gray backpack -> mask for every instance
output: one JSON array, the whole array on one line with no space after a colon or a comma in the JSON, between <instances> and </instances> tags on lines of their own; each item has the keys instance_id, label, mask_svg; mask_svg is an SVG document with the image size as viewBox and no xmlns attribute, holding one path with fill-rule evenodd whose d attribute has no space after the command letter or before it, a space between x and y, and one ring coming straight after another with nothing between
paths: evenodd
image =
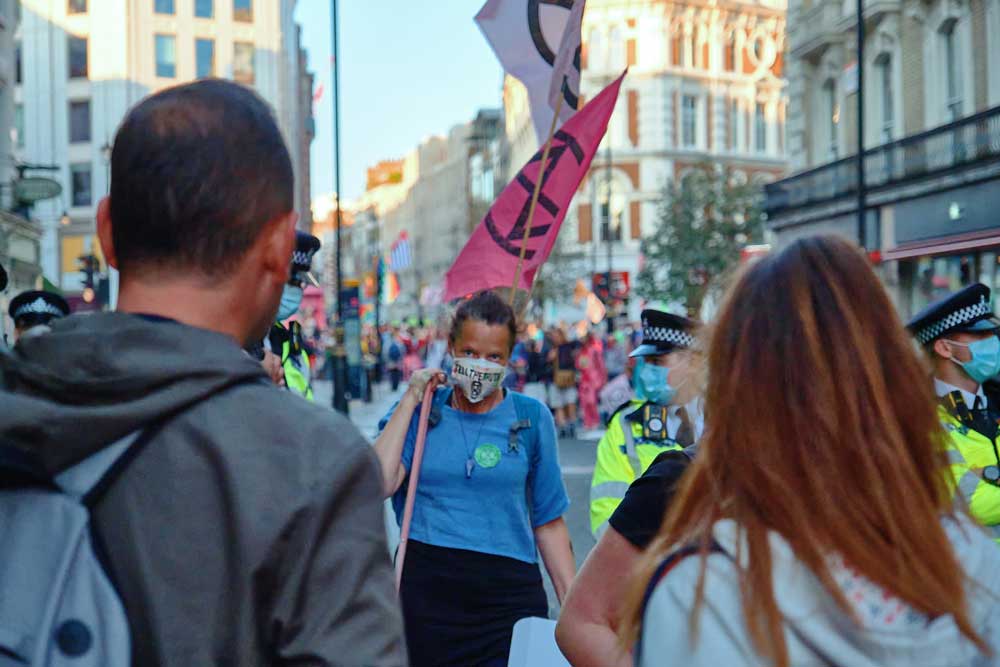
<instances>
[{"instance_id":1,"label":"gray backpack","mask_svg":"<svg viewBox=\"0 0 1000 667\"><path fill-rule=\"evenodd\" d=\"M47 475L35 456L13 447L0 447L0 644L0 667L128 667L131 662L131 645L125 609L103 563L101 543L92 526L89 513L111 483L160 428L154 427L135 433L93 455L54 477Z\"/></svg>"}]
</instances>

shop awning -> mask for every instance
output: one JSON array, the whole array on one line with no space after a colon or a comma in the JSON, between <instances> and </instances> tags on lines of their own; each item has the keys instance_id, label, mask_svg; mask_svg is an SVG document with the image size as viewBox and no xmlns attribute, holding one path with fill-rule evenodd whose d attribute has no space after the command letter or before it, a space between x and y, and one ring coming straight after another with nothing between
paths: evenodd
<instances>
[{"instance_id":1,"label":"shop awning","mask_svg":"<svg viewBox=\"0 0 1000 667\"><path fill-rule=\"evenodd\" d=\"M1000 230L993 229L986 232L978 232L939 238L923 241L906 243L885 251L882 255L883 261L899 260L925 256L956 254L1000 246Z\"/></svg>"}]
</instances>

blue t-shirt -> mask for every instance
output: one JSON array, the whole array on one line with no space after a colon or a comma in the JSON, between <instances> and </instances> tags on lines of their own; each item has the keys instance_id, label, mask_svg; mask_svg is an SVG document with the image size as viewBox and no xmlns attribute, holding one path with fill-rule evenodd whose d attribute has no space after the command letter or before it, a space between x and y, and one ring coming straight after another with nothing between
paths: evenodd
<instances>
[{"instance_id":1,"label":"blue t-shirt","mask_svg":"<svg viewBox=\"0 0 1000 667\"><path fill-rule=\"evenodd\" d=\"M518 419L511 392L488 414L463 413L447 405L441 406L441 421L428 431L415 501L410 538L435 546L470 550L513 558L530 563L538 562L533 529L563 516L569 504L560 469L555 429L551 413L545 405L538 404L539 423L531 426L538 439L530 443L527 430L520 431L517 448L511 449L509 441L509 429ZM402 461L408 472L411 466L420 411L418 406L412 418L402 453ZM397 521L401 524L407 486L404 482L392 499ZM380 431L391 417L395 405L379 424ZM470 477L466 469L470 459L474 462ZM521 399L538 403L533 398Z\"/></svg>"}]
</instances>

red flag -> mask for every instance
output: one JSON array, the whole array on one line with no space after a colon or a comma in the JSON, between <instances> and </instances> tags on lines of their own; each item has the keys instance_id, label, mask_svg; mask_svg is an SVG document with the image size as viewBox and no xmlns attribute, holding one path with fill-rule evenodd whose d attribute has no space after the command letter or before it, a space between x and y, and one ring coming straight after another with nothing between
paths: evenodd
<instances>
[{"instance_id":1,"label":"red flag","mask_svg":"<svg viewBox=\"0 0 1000 667\"><path fill-rule=\"evenodd\" d=\"M518 287L525 290L529 289L538 269L547 259L553 247L571 201L586 173L605 133L625 74L606 88L555 133L525 253L523 270ZM445 300L456 299L469 293L512 284L518 263L532 196L540 171L541 149L505 189L472 235L447 274Z\"/></svg>"}]
</instances>

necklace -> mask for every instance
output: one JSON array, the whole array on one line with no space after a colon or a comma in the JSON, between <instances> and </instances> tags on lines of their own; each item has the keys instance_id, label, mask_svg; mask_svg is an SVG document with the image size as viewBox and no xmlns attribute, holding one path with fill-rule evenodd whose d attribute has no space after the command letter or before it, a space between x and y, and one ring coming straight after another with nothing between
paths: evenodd
<instances>
[{"instance_id":1,"label":"necklace","mask_svg":"<svg viewBox=\"0 0 1000 667\"><path fill-rule=\"evenodd\" d=\"M460 430L462 434L464 447L467 455L465 466L466 479L471 479L473 471L475 467L474 451L470 449L469 444L464 427L465 412L455 407L456 411L459 412L459 420ZM479 442L483 428L487 420L486 415L484 413L475 439L473 445ZM458 406L453 392L452 397L452 405Z\"/></svg>"}]
</instances>

